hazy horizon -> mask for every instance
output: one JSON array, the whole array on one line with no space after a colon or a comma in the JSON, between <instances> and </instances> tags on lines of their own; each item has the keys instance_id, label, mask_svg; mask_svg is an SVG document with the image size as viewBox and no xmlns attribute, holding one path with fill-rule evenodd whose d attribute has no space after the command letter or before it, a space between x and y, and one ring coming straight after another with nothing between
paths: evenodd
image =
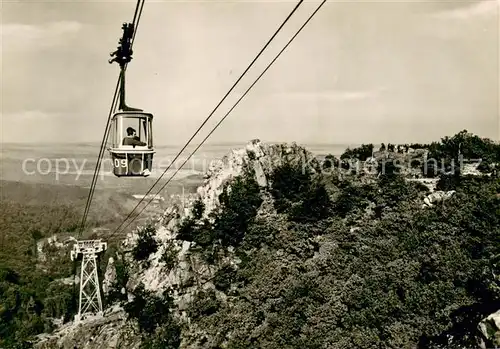
<instances>
[{"instance_id":1,"label":"hazy horizon","mask_svg":"<svg viewBox=\"0 0 500 349\"><path fill-rule=\"evenodd\" d=\"M304 142L280 140L266 140L260 139L262 142L271 144L275 143L294 143L308 145L322 145L329 146L356 145L369 144L380 145L381 143L404 144L420 143L421 144L428 144L435 141L437 142L446 136L451 137L457 133L454 134L447 134L437 139L430 140L414 139L409 139L403 142L399 142L391 141L390 139L382 142L373 142L367 139L368 140L357 142L346 142L308 141ZM14 141L3 142L4 145L64 145L91 145L100 146L102 140L89 140L82 141L78 140L72 141L60 141L42 140L38 141L20 140L19 141L13 140ZM202 146L224 146L241 145L243 146L251 141L251 139L247 140L237 141L231 141L205 142ZM183 147L187 141L176 143L162 143L155 139L154 142L154 147ZM195 147L201 143L191 142L188 147ZM490 138L492 141L499 142L500 139L494 139Z\"/></svg>"}]
</instances>

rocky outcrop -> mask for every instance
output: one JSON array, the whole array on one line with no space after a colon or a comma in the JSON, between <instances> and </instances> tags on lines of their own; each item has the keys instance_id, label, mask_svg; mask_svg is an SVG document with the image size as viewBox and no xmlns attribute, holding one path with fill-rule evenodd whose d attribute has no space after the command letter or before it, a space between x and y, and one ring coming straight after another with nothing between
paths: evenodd
<instances>
[{"instance_id":1,"label":"rocky outcrop","mask_svg":"<svg viewBox=\"0 0 500 349\"><path fill-rule=\"evenodd\" d=\"M480 331L484 337L481 344L481 348L485 349L492 347L484 342L492 343L490 344L495 346L492 348L500 348L500 310L490 315L486 319L482 320L478 327Z\"/></svg>"},{"instance_id":2,"label":"rocky outcrop","mask_svg":"<svg viewBox=\"0 0 500 349\"><path fill-rule=\"evenodd\" d=\"M449 199L456 192L453 190L451 191L446 191L448 192L442 191L436 191L433 193L429 195L424 199L424 203L423 207L432 207L437 203L442 202L445 200Z\"/></svg>"},{"instance_id":3,"label":"rocky outcrop","mask_svg":"<svg viewBox=\"0 0 500 349\"><path fill-rule=\"evenodd\" d=\"M144 284L146 290L158 291L159 295L166 286L171 283L170 273L165 270L165 264L160 260L168 243L174 244L174 247L177 252L183 251L183 242L179 241L175 239L175 228L181 209L176 206L170 206L157 223L156 233L154 238L157 242L159 247L157 251L149 256L146 261L139 262L135 261L130 253L137 244L138 232L143 228L139 227L137 231L129 234L122 244L122 248L125 253L125 257L130 269L130 278L126 288L132 290L141 283Z\"/></svg>"},{"instance_id":4,"label":"rocky outcrop","mask_svg":"<svg viewBox=\"0 0 500 349\"><path fill-rule=\"evenodd\" d=\"M461 175L468 175L481 176L482 174L478 169L480 163L474 163L470 164L464 164L463 169L462 167Z\"/></svg>"},{"instance_id":5,"label":"rocky outcrop","mask_svg":"<svg viewBox=\"0 0 500 349\"><path fill-rule=\"evenodd\" d=\"M53 349L57 348L64 349L114 349L118 348L137 349L140 347L141 337L139 333L135 330L133 322L127 322L127 315L120 307L114 306L106 311L104 316L97 317L89 317L77 324L72 322L62 326L55 332L49 335L45 334L39 336L34 348L37 349Z\"/></svg>"},{"instance_id":6,"label":"rocky outcrop","mask_svg":"<svg viewBox=\"0 0 500 349\"><path fill-rule=\"evenodd\" d=\"M316 171L320 169L320 164L313 154L294 143L290 145L286 144L273 144L271 145L263 143L258 140L253 140L247 144L245 148L232 151L221 159L212 163L205 176L203 185L198 188L198 193L205 207L204 217L207 217L219 204L218 199L223 190L225 184L243 173L244 168L248 167L254 170L256 182L262 187L268 186L269 177L273 170L279 166L285 161Z\"/></svg>"},{"instance_id":7,"label":"rocky outcrop","mask_svg":"<svg viewBox=\"0 0 500 349\"><path fill-rule=\"evenodd\" d=\"M116 279L116 270L113 257L108 258L108 262L102 283L102 288L104 296L108 295L109 292L111 287L115 281Z\"/></svg>"},{"instance_id":8,"label":"rocky outcrop","mask_svg":"<svg viewBox=\"0 0 500 349\"><path fill-rule=\"evenodd\" d=\"M67 249L77 240L73 237L63 238L61 242L61 238L56 235L52 235L51 237L37 241L37 258L39 262L45 262L49 259L47 255L54 255L55 252L60 251L66 252L65 249Z\"/></svg>"}]
</instances>

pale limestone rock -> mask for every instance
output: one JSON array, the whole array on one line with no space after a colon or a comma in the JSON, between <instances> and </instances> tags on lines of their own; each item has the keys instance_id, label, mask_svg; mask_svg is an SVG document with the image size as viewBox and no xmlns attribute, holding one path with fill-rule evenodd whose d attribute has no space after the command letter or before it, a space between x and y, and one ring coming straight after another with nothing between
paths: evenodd
<instances>
[{"instance_id":1,"label":"pale limestone rock","mask_svg":"<svg viewBox=\"0 0 500 349\"><path fill-rule=\"evenodd\" d=\"M479 167L480 163L474 163L472 164L464 164L461 174L462 175L472 175L479 176L483 174L477 169Z\"/></svg>"},{"instance_id":2,"label":"pale limestone rock","mask_svg":"<svg viewBox=\"0 0 500 349\"><path fill-rule=\"evenodd\" d=\"M267 180L264 171L260 162L259 161L255 161L254 164L254 170L256 178L256 180L259 186L264 187L268 186L267 185Z\"/></svg>"},{"instance_id":3,"label":"pale limestone rock","mask_svg":"<svg viewBox=\"0 0 500 349\"><path fill-rule=\"evenodd\" d=\"M59 282L66 285L71 285L76 284L74 285L79 285L80 281L78 274L73 276L70 276L68 277L55 280L57 282Z\"/></svg>"},{"instance_id":4,"label":"pale limestone rock","mask_svg":"<svg viewBox=\"0 0 500 349\"><path fill-rule=\"evenodd\" d=\"M71 322L66 324L61 327L53 334L45 334L38 336L38 340L33 347L39 349L72 349L76 348L95 349L114 349L119 347L124 348L139 349L141 339L140 334L134 332L133 323L126 324L127 314L118 306L114 306L105 312L105 316L97 317L89 317L83 320L78 324Z\"/></svg>"},{"instance_id":5,"label":"pale limestone rock","mask_svg":"<svg viewBox=\"0 0 500 349\"><path fill-rule=\"evenodd\" d=\"M205 176L203 185L198 188L197 192L201 199L205 207L204 218L208 218L208 216L219 204L218 197L222 192L225 184L229 182L236 177L243 174L244 166L249 165L255 170L256 180L261 187L268 186L268 178L275 168L281 165L285 159L289 160L291 163L300 165L305 168L306 166L310 168L314 171L319 169L319 163L313 155L303 148L293 143L292 145L282 144L267 145L257 140L252 140L244 149L234 150L220 160L212 162Z\"/></svg>"},{"instance_id":6,"label":"pale limestone rock","mask_svg":"<svg viewBox=\"0 0 500 349\"><path fill-rule=\"evenodd\" d=\"M482 320L478 326L478 328L486 340L487 340L494 344L497 349L500 345L500 309L498 311L490 315L486 318Z\"/></svg>"},{"instance_id":7,"label":"pale limestone rock","mask_svg":"<svg viewBox=\"0 0 500 349\"><path fill-rule=\"evenodd\" d=\"M424 198L424 204L428 207L432 207L436 203L442 202L448 199L456 193L457 192L453 190L451 191L446 191L448 192L440 191L436 191Z\"/></svg>"},{"instance_id":8,"label":"pale limestone rock","mask_svg":"<svg viewBox=\"0 0 500 349\"><path fill-rule=\"evenodd\" d=\"M104 295L106 296L109 292L112 285L116 280L116 270L113 257L108 258L108 262L104 276L103 282L102 283L102 287Z\"/></svg>"}]
</instances>

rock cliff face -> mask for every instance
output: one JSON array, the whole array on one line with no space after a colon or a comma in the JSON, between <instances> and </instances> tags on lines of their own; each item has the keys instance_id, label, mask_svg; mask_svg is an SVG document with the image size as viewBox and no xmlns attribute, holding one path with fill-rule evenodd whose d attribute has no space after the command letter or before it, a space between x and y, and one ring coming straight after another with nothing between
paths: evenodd
<instances>
[{"instance_id":1,"label":"rock cliff face","mask_svg":"<svg viewBox=\"0 0 500 349\"><path fill-rule=\"evenodd\" d=\"M256 139L247 144L245 148L233 151L218 161L212 163L205 176L204 184L198 188L198 192L204 204L205 208L204 216L207 217L219 203L218 198L222 192L224 184L237 176L242 174L244 166L248 166L254 170L257 183L262 187L267 187L270 173L285 161L304 166L308 166L313 170L319 170L319 163L311 153L294 143L292 145L282 144L275 144L271 145L265 144Z\"/></svg>"},{"instance_id":2,"label":"rock cliff face","mask_svg":"<svg viewBox=\"0 0 500 349\"><path fill-rule=\"evenodd\" d=\"M104 278L102 281L102 288L104 296L108 295L113 282L116 280L116 270L113 257L110 257L108 261L108 262L104 276Z\"/></svg>"},{"instance_id":3,"label":"rock cliff face","mask_svg":"<svg viewBox=\"0 0 500 349\"><path fill-rule=\"evenodd\" d=\"M49 335L42 335L34 347L38 349L53 349L57 348L72 349L102 349L123 348L138 349L142 340L134 327L134 324L126 321L127 317L126 313L117 305L106 310L104 316L98 317L90 317L77 324L73 322L63 325L55 332Z\"/></svg>"},{"instance_id":4,"label":"rock cliff face","mask_svg":"<svg viewBox=\"0 0 500 349\"><path fill-rule=\"evenodd\" d=\"M296 144L289 145L279 144L268 145L253 139L244 149L234 150L220 160L213 162L205 175L203 184L198 188L197 192L205 207L202 218L208 218L210 213L219 205L219 196L223 191L224 186L243 173L245 167L253 169L257 183L262 187L267 187L271 172L285 161L307 166L319 170L319 163L311 153ZM191 278L193 271L199 277L203 276L210 278L212 273L189 253L191 242L175 240L177 224L184 218L185 214L192 215L192 203L185 212L175 206L168 208L160 219L155 239L160 247L157 252L151 255L145 263L135 263L129 258L130 263L133 269L128 287L132 289L140 283L144 284L146 290L151 290L160 292L166 287L179 288ZM177 253L178 259L177 267L169 271L165 270L165 263L160 260L167 247L173 248ZM124 251L130 252L136 244L138 235L134 233L128 235L123 244ZM147 268L143 268L145 264L149 264Z\"/></svg>"},{"instance_id":5,"label":"rock cliff face","mask_svg":"<svg viewBox=\"0 0 500 349\"><path fill-rule=\"evenodd\" d=\"M485 340L491 343L497 348L500 347L500 310L488 316L488 317L482 320L478 327L480 331L484 337L484 339L481 343L481 348L485 349L489 347L485 342Z\"/></svg>"},{"instance_id":6,"label":"rock cliff face","mask_svg":"<svg viewBox=\"0 0 500 349\"><path fill-rule=\"evenodd\" d=\"M129 276L127 291L132 291L140 284L144 285L144 289L160 295L166 288L174 289L174 302L179 317L185 317L187 307L198 289L214 288L211 280L217 270L189 252L193 243L176 239L178 223L194 212L192 202L186 210L176 206L170 206L156 222L156 233L154 238L158 244L157 252L151 254L147 260L139 262L135 261L131 253L136 245L139 237L138 232L130 233L122 243L121 248L128 266ZM254 139L245 148L232 151L220 160L213 162L204 177L204 183L196 190L204 206L203 218L208 218L210 213L219 206L219 196L223 191L225 185L230 184L233 179L243 174L245 168L253 169L255 179L260 187L268 187L270 174L285 161L307 167L314 171L319 170L320 164L310 152L295 144L266 144ZM126 321L126 312L118 306L113 306L106 311L103 317L89 317L78 324L68 323L52 334L41 336L35 347L39 349L52 348L97 348L101 349L122 348L139 348L141 341L141 334L137 331L134 321ZM111 257L102 283L104 294L108 293L116 278L115 261ZM167 248L175 251L176 258L175 267L169 269L162 258ZM189 344L184 343L182 346L188 348ZM235 259L230 263L238 263Z\"/></svg>"}]
</instances>

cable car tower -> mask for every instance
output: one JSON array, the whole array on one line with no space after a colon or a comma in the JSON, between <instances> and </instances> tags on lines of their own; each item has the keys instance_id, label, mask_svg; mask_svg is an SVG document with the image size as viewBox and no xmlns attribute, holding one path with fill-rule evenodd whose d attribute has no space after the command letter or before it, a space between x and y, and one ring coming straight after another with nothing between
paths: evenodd
<instances>
[{"instance_id":1,"label":"cable car tower","mask_svg":"<svg viewBox=\"0 0 500 349\"><path fill-rule=\"evenodd\" d=\"M107 244L99 240L79 240L73 247L70 257L72 261L81 260L80 281L80 286L78 312L75 316L75 322L78 322L84 318L84 316L92 313L103 316L103 307L98 276L98 270L97 255L106 250Z\"/></svg>"},{"instance_id":2,"label":"cable car tower","mask_svg":"<svg viewBox=\"0 0 500 349\"><path fill-rule=\"evenodd\" d=\"M119 42L118 49L110 54L113 58L109 60L110 64L114 62L118 63L120 67L120 78L119 111L113 115L110 127L112 147L108 148L113 161L113 172L115 176L120 177L124 176L131 177L145 177L149 176L151 172L153 155L155 152L153 147L152 124L153 115L145 112L141 109L133 108L126 105L125 100L125 77L126 65L132 60L132 43L134 32L134 24L130 23L125 23L122 25L123 35Z\"/></svg>"}]
</instances>

